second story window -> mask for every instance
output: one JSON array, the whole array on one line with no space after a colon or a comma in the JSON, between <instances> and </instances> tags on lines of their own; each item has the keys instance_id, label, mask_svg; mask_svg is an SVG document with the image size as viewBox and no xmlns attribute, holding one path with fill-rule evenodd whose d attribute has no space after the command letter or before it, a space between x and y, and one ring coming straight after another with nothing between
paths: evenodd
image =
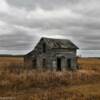
<instances>
[{"instance_id":1,"label":"second story window","mask_svg":"<svg viewBox=\"0 0 100 100\"><path fill-rule=\"evenodd\" d=\"M43 43L43 53L47 52L46 51L46 45L47 44Z\"/></svg>"}]
</instances>

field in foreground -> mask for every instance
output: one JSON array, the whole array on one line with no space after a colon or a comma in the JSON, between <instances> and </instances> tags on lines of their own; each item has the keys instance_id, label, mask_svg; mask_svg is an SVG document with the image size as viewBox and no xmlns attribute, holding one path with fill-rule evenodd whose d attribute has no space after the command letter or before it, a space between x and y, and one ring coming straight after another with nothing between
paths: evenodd
<instances>
[{"instance_id":1,"label":"field in foreground","mask_svg":"<svg viewBox=\"0 0 100 100\"><path fill-rule=\"evenodd\" d=\"M43 72L39 71L37 72L33 70L24 70L18 73L12 72L8 70L5 71L1 70L0 73L0 99L2 100L4 99L9 100L7 99L14 100L100 100L100 60L98 59L79 59L78 62L80 66L80 70L73 72L69 71L61 72Z\"/></svg>"}]
</instances>

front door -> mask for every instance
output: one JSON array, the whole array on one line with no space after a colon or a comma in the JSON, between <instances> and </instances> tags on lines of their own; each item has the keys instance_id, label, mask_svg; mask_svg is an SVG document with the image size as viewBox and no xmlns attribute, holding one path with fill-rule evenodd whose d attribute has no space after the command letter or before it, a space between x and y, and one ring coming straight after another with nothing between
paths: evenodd
<instances>
[{"instance_id":1,"label":"front door","mask_svg":"<svg viewBox=\"0 0 100 100\"><path fill-rule=\"evenodd\" d=\"M67 65L68 69L71 69L71 59L67 59Z\"/></svg>"},{"instance_id":2,"label":"front door","mask_svg":"<svg viewBox=\"0 0 100 100\"><path fill-rule=\"evenodd\" d=\"M61 71L61 58L57 58L57 71Z\"/></svg>"}]
</instances>

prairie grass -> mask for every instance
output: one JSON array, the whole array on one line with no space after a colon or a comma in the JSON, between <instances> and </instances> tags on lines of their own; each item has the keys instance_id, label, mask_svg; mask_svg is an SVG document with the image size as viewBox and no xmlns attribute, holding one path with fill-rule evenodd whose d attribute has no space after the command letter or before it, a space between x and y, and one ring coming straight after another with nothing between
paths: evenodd
<instances>
[{"instance_id":1,"label":"prairie grass","mask_svg":"<svg viewBox=\"0 0 100 100\"><path fill-rule=\"evenodd\" d=\"M94 70L100 72L100 59L98 58L79 58L78 61L78 63L80 67L80 69L90 70Z\"/></svg>"},{"instance_id":2,"label":"prairie grass","mask_svg":"<svg viewBox=\"0 0 100 100\"><path fill-rule=\"evenodd\" d=\"M90 62L84 59L79 59L78 64L79 62L80 68L80 70L72 71L55 72L49 71L45 71L27 70L23 67L19 66L13 66L15 65L10 66L7 68L5 67L4 69L0 70L0 97L15 97L15 100L100 100L100 72L99 61L94 61L94 63L90 61ZM97 63L99 67L91 68L94 67L90 65L95 64ZM90 68L87 68L88 67Z\"/></svg>"}]
</instances>

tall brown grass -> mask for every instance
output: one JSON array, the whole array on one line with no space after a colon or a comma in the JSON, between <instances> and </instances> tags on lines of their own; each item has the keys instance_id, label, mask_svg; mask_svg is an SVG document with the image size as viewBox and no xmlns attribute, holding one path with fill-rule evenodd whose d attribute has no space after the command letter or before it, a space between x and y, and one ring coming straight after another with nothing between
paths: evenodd
<instances>
[{"instance_id":1,"label":"tall brown grass","mask_svg":"<svg viewBox=\"0 0 100 100\"><path fill-rule=\"evenodd\" d=\"M80 70L73 71L65 71L61 72L51 71L39 71L27 69L22 66L12 64L11 66L5 67L0 70L0 96L4 97L11 96L16 98L16 100L100 100L100 78L100 74L98 70L99 68L99 66L95 68L97 70L95 70L91 67L88 65L92 62L87 62L82 59L78 62L80 65ZM89 69L87 68L88 66L89 68Z\"/></svg>"},{"instance_id":2,"label":"tall brown grass","mask_svg":"<svg viewBox=\"0 0 100 100\"><path fill-rule=\"evenodd\" d=\"M90 70L94 70L100 72L100 59L98 58L80 58L79 57L78 62L80 69Z\"/></svg>"},{"instance_id":3,"label":"tall brown grass","mask_svg":"<svg viewBox=\"0 0 100 100\"><path fill-rule=\"evenodd\" d=\"M0 73L0 96L14 96L18 99L19 97L19 100L65 100L69 99L70 100L75 100L73 99L77 98L84 98L84 96L82 97L80 93L76 93L76 94L72 91L70 92L66 91L67 88L75 86L88 84L92 83L99 82L100 76L99 74L94 71L89 71L89 74L88 71L82 70L77 71L73 72L69 71L59 72L44 71L46 72L31 70L24 70L18 73L7 71L4 72L4 71ZM20 95L20 91L21 93L23 95ZM77 97L78 96L80 97Z\"/></svg>"}]
</instances>

